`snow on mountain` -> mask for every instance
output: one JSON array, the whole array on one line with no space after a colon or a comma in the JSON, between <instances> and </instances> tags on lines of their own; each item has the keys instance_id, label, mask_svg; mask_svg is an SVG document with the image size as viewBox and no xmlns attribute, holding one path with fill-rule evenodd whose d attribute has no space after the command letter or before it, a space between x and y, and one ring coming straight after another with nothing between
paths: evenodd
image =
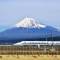
<instances>
[{"instance_id":1,"label":"snow on mountain","mask_svg":"<svg viewBox=\"0 0 60 60\"><path fill-rule=\"evenodd\" d=\"M16 24L16 27L20 27L29 28L45 28L47 26L42 24L37 23L35 19L26 17L26 18L23 19L23 20Z\"/></svg>"}]
</instances>

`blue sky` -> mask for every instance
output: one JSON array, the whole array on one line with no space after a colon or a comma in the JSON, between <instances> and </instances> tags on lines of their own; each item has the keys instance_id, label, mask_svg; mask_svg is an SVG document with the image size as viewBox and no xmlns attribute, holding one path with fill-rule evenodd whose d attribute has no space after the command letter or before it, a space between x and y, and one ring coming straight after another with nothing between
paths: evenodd
<instances>
[{"instance_id":1,"label":"blue sky","mask_svg":"<svg viewBox=\"0 0 60 60\"><path fill-rule=\"evenodd\" d=\"M29 17L33 17L34 18L40 22L45 24L50 25L59 29L60 29L60 0L0 0L0 25L1 27L0 28L4 28L2 29L8 28L8 27L13 25L17 23L18 21L27 16ZM3 27L4 26L6 27Z\"/></svg>"}]
</instances>

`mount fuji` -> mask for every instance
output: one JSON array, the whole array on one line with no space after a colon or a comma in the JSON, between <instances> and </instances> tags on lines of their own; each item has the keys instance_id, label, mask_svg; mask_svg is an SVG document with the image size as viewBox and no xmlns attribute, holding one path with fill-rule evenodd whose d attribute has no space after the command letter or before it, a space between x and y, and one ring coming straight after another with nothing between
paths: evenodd
<instances>
[{"instance_id":1,"label":"mount fuji","mask_svg":"<svg viewBox=\"0 0 60 60\"><path fill-rule=\"evenodd\" d=\"M45 40L43 41L47 40L45 39L46 37L48 41L49 40L52 40L51 37L54 37L54 40L60 40L60 31L57 29L53 27L45 25L46 24L41 24L37 22L36 21L35 19L26 17L27 18L25 18L21 20L20 19L20 23L19 21L18 23L14 25L15 26L11 28L4 31L0 33L0 42L3 42L14 43L22 41L34 41L38 40L36 41ZM55 38L59 37L58 38L58 39Z\"/></svg>"}]
</instances>

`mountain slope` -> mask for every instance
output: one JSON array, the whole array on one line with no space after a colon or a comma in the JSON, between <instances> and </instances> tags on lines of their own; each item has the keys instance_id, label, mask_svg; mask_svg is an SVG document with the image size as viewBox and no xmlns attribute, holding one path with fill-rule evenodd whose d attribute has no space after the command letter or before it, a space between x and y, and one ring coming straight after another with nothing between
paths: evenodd
<instances>
[{"instance_id":1,"label":"mountain slope","mask_svg":"<svg viewBox=\"0 0 60 60\"><path fill-rule=\"evenodd\" d=\"M0 36L6 37L10 38L8 37L15 38L23 38L21 37L27 38L39 38L37 37L41 38L40 37L45 37L45 34L47 36L51 36L52 33L53 35L54 36L59 34L56 34L60 32L60 31L57 30L57 29L50 26L43 25L38 23L32 18L24 18L24 19L15 25L15 27L9 29L1 33ZM43 35L44 36L42 36L42 35ZM27 36L28 36L29 37L27 37Z\"/></svg>"}]
</instances>

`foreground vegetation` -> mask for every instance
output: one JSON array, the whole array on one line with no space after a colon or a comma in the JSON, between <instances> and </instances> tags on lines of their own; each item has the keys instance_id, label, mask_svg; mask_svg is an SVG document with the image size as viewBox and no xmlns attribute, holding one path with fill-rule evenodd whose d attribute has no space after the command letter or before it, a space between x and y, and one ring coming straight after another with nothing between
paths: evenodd
<instances>
[{"instance_id":1,"label":"foreground vegetation","mask_svg":"<svg viewBox=\"0 0 60 60\"><path fill-rule=\"evenodd\" d=\"M60 60L60 55L0 55L0 60Z\"/></svg>"}]
</instances>

